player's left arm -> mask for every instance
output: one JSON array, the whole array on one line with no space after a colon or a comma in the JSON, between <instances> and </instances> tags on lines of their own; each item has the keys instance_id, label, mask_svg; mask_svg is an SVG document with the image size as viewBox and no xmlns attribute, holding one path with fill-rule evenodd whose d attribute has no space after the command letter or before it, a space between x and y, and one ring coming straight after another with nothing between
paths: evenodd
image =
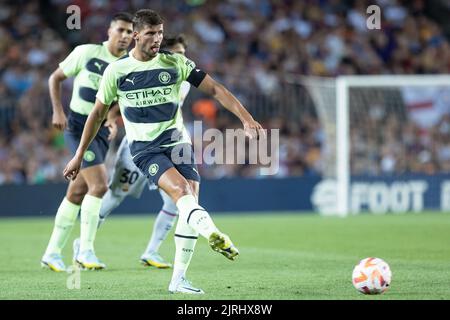
<instances>
[{"instance_id":1,"label":"player's left arm","mask_svg":"<svg viewBox=\"0 0 450 320\"><path fill-rule=\"evenodd\" d=\"M179 66L181 73L181 78L199 89L203 92L212 96L216 99L228 110L237 116L241 121L244 127L245 135L251 138L256 138L259 136L265 136L265 132L261 125L256 121L253 118L250 114L235 96L231 92L200 69L196 67L195 63L184 55L176 54L174 56L179 62Z\"/></svg>"},{"instance_id":2,"label":"player's left arm","mask_svg":"<svg viewBox=\"0 0 450 320\"><path fill-rule=\"evenodd\" d=\"M235 96L227 89L221 84L214 80L213 78L206 74L203 79L200 83L198 87L201 91L208 94L212 96L216 99L228 110L237 116L241 121L244 127L245 134L251 138L255 138L259 136L265 136L264 130L260 124L256 121L253 118L250 114Z\"/></svg>"},{"instance_id":3,"label":"player's left arm","mask_svg":"<svg viewBox=\"0 0 450 320\"><path fill-rule=\"evenodd\" d=\"M109 109L109 111L107 115L107 119L116 120L120 115L120 108L118 103L116 102L114 103L113 103Z\"/></svg>"}]
</instances>

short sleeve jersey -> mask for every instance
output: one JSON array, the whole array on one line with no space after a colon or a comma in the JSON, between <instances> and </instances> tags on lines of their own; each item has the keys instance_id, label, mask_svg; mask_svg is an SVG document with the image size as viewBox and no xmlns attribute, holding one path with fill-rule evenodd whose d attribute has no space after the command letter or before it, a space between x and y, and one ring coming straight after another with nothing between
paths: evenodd
<instances>
[{"instance_id":1,"label":"short sleeve jersey","mask_svg":"<svg viewBox=\"0 0 450 320\"><path fill-rule=\"evenodd\" d=\"M107 41L102 44L88 44L77 46L59 65L63 72L68 77L75 77L73 87L72 96L70 104L70 109L82 115L88 115L93 108L102 76L108 64L120 58L111 54L107 47Z\"/></svg>"},{"instance_id":2,"label":"short sleeve jersey","mask_svg":"<svg viewBox=\"0 0 450 320\"><path fill-rule=\"evenodd\" d=\"M160 51L157 56L150 60L145 62L135 59L131 52L125 57L110 64L105 71L96 97L104 104L109 106L113 101L117 97L123 119L127 137L132 155L136 155L142 151L152 151L182 143L191 143L189 136L184 126L180 105L183 99L182 88L183 81L188 81L198 87L198 77L193 77L193 73L201 73L193 61L180 54Z\"/></svg>"}]
</instances>

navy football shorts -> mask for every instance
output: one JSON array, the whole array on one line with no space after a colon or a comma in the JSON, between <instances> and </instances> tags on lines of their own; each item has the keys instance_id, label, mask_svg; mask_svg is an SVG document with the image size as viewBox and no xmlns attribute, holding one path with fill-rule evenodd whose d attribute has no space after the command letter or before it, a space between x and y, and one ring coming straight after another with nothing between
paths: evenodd
<instances>
[{"instance_id":1,"label":"navy football shorts","mask_svg":"<svg viewBox=\"0 0 450 320\"><path fill-rule=\"evenodd\" d=\"M89 146L83 157L81 168L85 168L104 163L107 152L108 152L109 144L108 138L109 132L108 128L103 127L103 122L98 133ZM64 133L65 142L72 154L74 156L79 145L84 126L84 125L88 117L71 111L68 118L68 126Z\"/></svg>"},{"instance_id":2,"label":"navy football shorts","mask_svg":"<svg viewBox=\"0 0 450 320\"><path fill-rule=\"evenodd\" d=\"M153 152L141 152L133 158L135 165L140 169L142 173L146 175L150 182L158 185L159 179L164 172L173 167L184 177L188 180L192 180L200 182L200 177L197 166L195 163L194 152L191 144L181 144L169 147ZM183 163L178 163L180 159L184 159Z\"/></svg>"}]
</instances>

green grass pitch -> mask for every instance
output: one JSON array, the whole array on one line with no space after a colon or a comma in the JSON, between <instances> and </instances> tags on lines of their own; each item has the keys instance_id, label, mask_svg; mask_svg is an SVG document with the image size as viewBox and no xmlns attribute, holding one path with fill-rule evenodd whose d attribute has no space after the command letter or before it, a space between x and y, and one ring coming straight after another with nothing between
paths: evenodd
<instances>
[{"instance_id":1,"label":"green grass pitch","mask_svg":"<svg viewBox=\"0 0 450 320\"><path fill-rule=\"evenodd\" d=\"M81 288L69 290L66 285L68 274L51 272L40 268L39 262L48 241L53 224L53 218L0 219L0 288L0 299L237 299L403 299L450 299L450 214L432 213L375 216L371 215L362 215L345 218L330 218L312 214L275 213L251 214L213 215L215 222L223 231L229 234L242 253L237 261L232 262L209 248L204 238L200 238L187 277L207 293L202 296L172 295L166 291L173 270L158 270L140 265L138 259L147 244L155 215L112 215L97 234L96 253L108 266L107 270L81 272ZM364 296L354 289L351 282L352 269L359 260L371 256L379 257L389 262L393 275L390 291L378 296ZM173 230L160 250L163 256L172 261L174 252ZM64 251L65 261L69 265L71 258L71 240ZM72 240L79 232L78 224L74 229Z\"/></svg>"}]
</instances>

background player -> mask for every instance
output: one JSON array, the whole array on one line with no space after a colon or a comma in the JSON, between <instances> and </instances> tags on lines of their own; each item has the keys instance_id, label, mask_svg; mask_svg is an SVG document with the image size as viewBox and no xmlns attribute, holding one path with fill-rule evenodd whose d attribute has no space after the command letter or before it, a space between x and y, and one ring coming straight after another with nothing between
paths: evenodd
<instances>
[{"instance_id":1,"label":"background player","mask_svg":"<svg viewBox=\"0 0 450 320\"><path fill-rule=\"evenodd\" d=\"M73 153L78 146L87 117L93 108L97 91L104 72L108 64L125 55L132 40L132 16L128 13L118 13L112 17L108 31L108 40L100 44L88 44L77 46L52 74L49 79L49 87L53 110L53 126L60 130L65 130L65 141ZM65 197L61 203L56 214L54 228L46 250L41 260L41 265L55 271L64 271L66 267L62 259L61 252L67 241L81 208L80 253L75 259L81 266L88 269L100 269L106 266L96 258L93 245L97 228L102 197L107 190L107 175L104 161L109 145L108 139L113 138L116 129L114 121L106 121L102 126L90 146L83 154L80 175L74 180L70 181ZM67 120L61 102L60 85L67 77L75 77L69 115Z\"/></svg>"},{"instance_id":2,"label":"background player","mask_svg":"<svg viewBox=\"0 0 450 320\"><path fill-rule=\"evenodd\" d=\"M237 99L224 87L198 68L195 63L181 55L164 52L158 53L163 36L163 19L153 10L139 10L135 15L133 21L133 35L135 45L126 58L118 60L107 67L99 89L93 111L89 114L77 152L63 171L66 178L76 179L81 165L83 155L89 146L107 113L108 108L117 96L134 162L141 171L168 194L176 204L179 211L179 217L175 234L176 251L173 275L168 291L195 294L205 293L201 289L195 288L186 278L186 273L199 234L206 238L213 249L234 260L239 253L229 238L217 229L208 212L198 204L199 177L194 160L194 154L190 139L184 126L179 105L179 92L182 81L187 81L201 90L213 96L227 109L237 116L242 122L246 135L253 139L264 132L260 124L256 122Z\"/></svg>"},{"instance_id":3,"label":"background player","mask_svg":"<svg viewBox=\"0 0 450 320\"><path fill-rule=\"evenodd\" d=\"M133 162L126 135L122 140L117 152L114 168L110 181L109 189L103 198L100 213L99 227L102 225L108 215L123 202L126 197L130 195L136 198L140 197L146 185L152 190L158 189L156 185L152 183L150 184L146 176L140 172ZM170 197L161 189L159 189L163 202L163 205L155 221L152 234L145 251L142 255L140 259L143 264L149 266L154 266L158 268L168 268L172 265L163 259L158 252L160 246L165 239L175 223L176 218L178 214L178 210L175 204ZM161 44L161 48L168 51L184 55L187 47L185 39L183 35L179 35L172 37L164 37ZM190 90L190 84L187 82L183 82L180 91L180 107L182 106L186 97ZM76 256L79 246L77 238L74 244L74 251Z\"/></svg>"}]
</instances>

